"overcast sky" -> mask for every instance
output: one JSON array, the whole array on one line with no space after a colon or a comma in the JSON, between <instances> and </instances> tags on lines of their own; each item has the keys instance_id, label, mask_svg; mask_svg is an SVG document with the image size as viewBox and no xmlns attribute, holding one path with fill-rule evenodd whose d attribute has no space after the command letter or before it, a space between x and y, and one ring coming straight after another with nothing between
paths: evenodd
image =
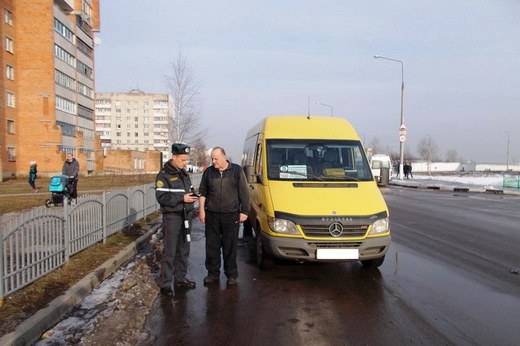
<instances>
[{"instance_id":1,"label":"overcast sky","mask_svg":"<svg viewBox=\"0 0 520 346\"><path fill-rule=\"evenodd\" d=\"M235 162L239 162L246 130L267 115L302 114L331 115L332 108L316 104L317 100L333 107L334 116L346 118L352 123L367 147L377 141L387 151L399 152L398 130L400 117L401 63L372 57L378 55L404 61L404 122L409 132L404 150L418 156L417 143L428 136L437 147L439 156L444 159L447 151L453 149L463 158L481 163L506 163L509 136L509 164L520 162L520 0L401 0L339 1L317 0L243 0L197 1L153 0L144 2L135 0L101 0L101 31L96 35L102 42L96 49L96 89L100 92L125 92L135 88L150 93L168 93L164 75L171 74L171 64L180 49L201 85L200 107L205 126L209 131L205 141L208 147L223 146Z\"/></svg>"}]
</instances>

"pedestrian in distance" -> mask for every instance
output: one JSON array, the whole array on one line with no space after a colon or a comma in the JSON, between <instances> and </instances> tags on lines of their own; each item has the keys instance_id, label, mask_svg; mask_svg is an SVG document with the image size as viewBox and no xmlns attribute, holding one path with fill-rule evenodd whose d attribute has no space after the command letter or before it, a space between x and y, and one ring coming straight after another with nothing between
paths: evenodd
<instances>
[{"instance_id":1,"label":"pedestrian in distance","mask_svg":"<svg viewBox=\"0 0 520 346\"><path fill-rule=\"evenodd\" d=\"M158 282L161 294L168 297L173 297L172 280L174 288L181 288L192 289L196 287L196 283L186 278L188 266L188 258L190 250L190 242L189 225L194 207L194 202L198 200L198 196L194 192L190 178L186 170L190 151L190 147L182 143L174 143L172 147L172 156L158 173L156 177L156 198L160 206L162 214L163 249L162 254L160 274Z\"/></svg>"},{"instance_id":2,"label":"pedestrian in distance","mask_svg":"<svg viewBox=\"0 0 520 346\"><path fill-rule=\"evenodd\" d=\"M79 167L80 169L79 163L74 157L72 153L66 153L66 159L63 165L62 170L62 174L68 177L68 184L69 194L71 199L77 199L77 188L79 173Z\"/></svg>"},{"instance_id":3,"label":"pedestrian in distance","mask_svg":"<svg viewBox=\"0 0 520 346\"><path fill-rule=\"evenodd\" d=\"M224 267L224 272L227 278L227 286L235 286L238 278L237 255L237 246L240 224L248 219L250 197L245 175L242 167L227 160L225 150L220 147L214 147L211 152L212 165L204 171L199 188L200 197L199 204L199 219L205 226L206 248L206 257L205 264L208 274L204 279L205 286L219 281L221 265L221 248Z\"/></svg>"},{"instance_id":4,"label":"pedestrian in distance","mask_svg":"<svg viewBox=\"0 0 520 346\"><path fill-rule=\"evenodd\" d=\"M413 179L412 169L412 165L411 162L408 162L408 173L409 177Z\"/></svg>"},{"instance_id":5,"label":"pedestrian in distance","mask_svg":"<svg viewBox=\"0 0 520 346\"><path fill-rule=\"evenodd\" d=\"M33 193L37 193L39 191L37 190L35 182L37 178L37 162L35 161L30 161L29 176L28 181L29 183L32 188Z\"/></svg>"},{"instance_id":6,"label":"pedestrian in distance","mask_svg":"<svg viewBox=\"0 0 520 346\"><path fill-rule=\"evenodd\" d=\"M404 176L407 180L409 177L409 167L408 162L406 162L403 164Z\"/></svg>"}]
</instances>

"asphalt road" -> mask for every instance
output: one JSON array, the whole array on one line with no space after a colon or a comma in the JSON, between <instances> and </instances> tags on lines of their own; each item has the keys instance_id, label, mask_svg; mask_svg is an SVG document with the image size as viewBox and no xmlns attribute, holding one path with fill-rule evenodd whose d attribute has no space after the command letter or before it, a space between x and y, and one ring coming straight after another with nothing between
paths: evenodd
<instances>
[{"instance_id":1,"label":"asphalt road","mask_svg":"<svg viewBox=\"0 0 520 346\"><path fill-rule=\"evenodd\" d=\"M401 345L405 344L450 345L517 345L520 332L518 325L520 318L520 254L518 250L520 241L520 197L514 196L434 191L390 187L382 188L391 212L393 243L384 264L377 270L366 270L357 263L323 264L278 263L271 271L261 271L253 264L251 247L245 242L241 242L238 253L240 274L237 287L226 288L224 275L216 286L203 287L202 280L205 275L203 226L195 223L193 232L189 276L197 282L197 288L189 291L177 290L174 299L157 298L145 326L155 345Z\"/></svg>"}]
</instances>

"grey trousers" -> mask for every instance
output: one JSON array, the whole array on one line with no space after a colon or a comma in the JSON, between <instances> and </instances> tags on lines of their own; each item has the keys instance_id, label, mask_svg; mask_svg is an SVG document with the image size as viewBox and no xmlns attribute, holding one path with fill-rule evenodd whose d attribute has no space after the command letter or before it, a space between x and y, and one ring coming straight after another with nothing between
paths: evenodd
<instances>
[{"instance_id":1,"label":"grey trousers","mask_svg":"<svg viewBox=\"0 0 520 346\"><path fill-rule=\"evenodd\" d=\"M163 244L164 246L159 279L159 285L161 288L166 287L171 287L173 278L176 281L184 281L186 278L188 263L188 259L190 248L190 243L186 241L183 228L183 217L182 213L169 213L162 216L163 232Z\"/></svg>"}]
</instances>

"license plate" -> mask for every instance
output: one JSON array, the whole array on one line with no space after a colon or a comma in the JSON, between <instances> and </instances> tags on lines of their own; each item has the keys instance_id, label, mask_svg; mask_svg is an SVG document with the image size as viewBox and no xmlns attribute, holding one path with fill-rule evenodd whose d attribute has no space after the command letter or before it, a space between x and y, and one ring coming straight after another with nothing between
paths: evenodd
<instances>
[{"instance_id":1,"label":"license plate","mask_svg":"<svg viewBox=\"0 0 520 346\"><path fill-rule=\"evenodd\" d=\"M359 250L357 249L317 249L316 256L317 259L359 259Z\"/></svg>"}]
</instances>

